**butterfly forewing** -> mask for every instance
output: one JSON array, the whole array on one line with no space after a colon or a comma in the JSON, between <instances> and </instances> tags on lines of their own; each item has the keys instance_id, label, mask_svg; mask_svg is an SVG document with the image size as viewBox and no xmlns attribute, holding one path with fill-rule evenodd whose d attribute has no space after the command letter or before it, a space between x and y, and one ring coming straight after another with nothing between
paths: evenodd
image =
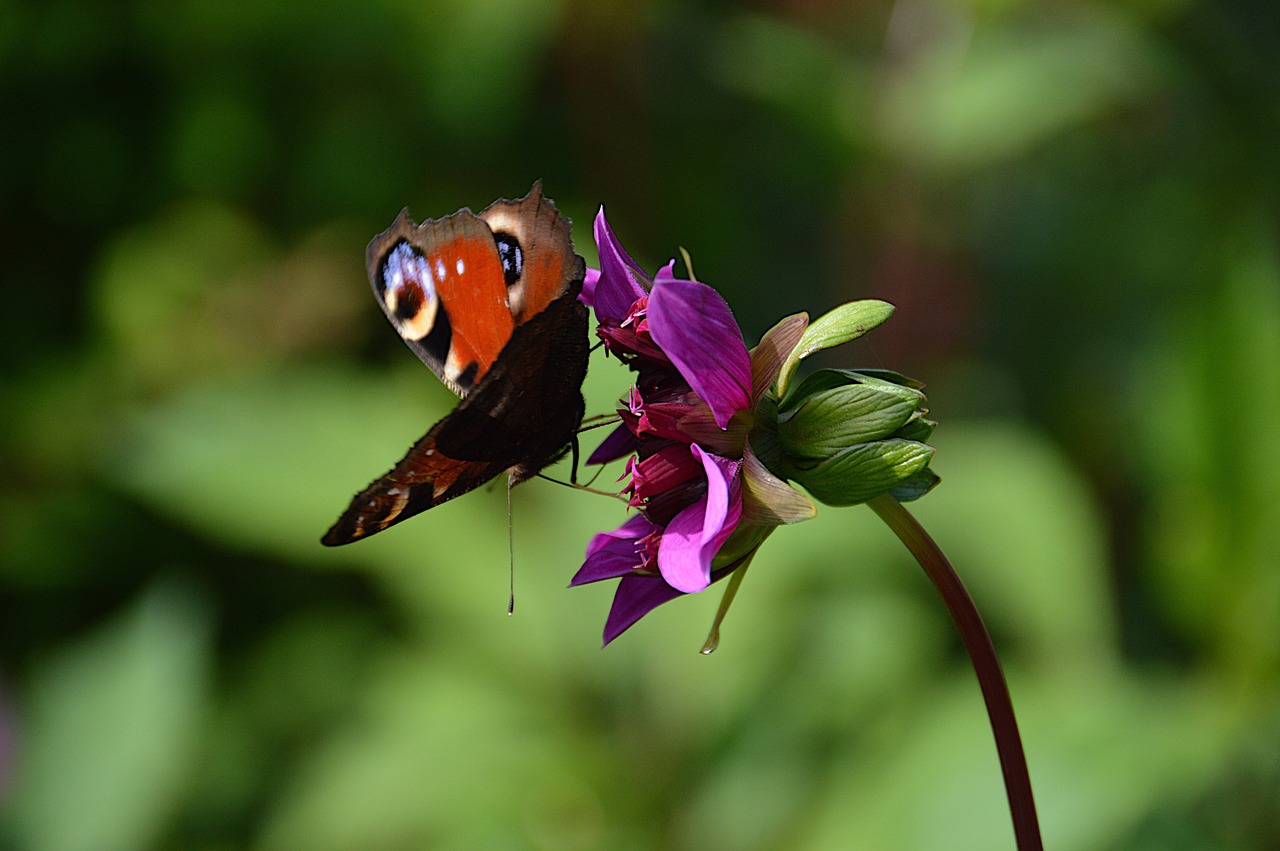
<instances>
[{"instance_id":1,"label":"butterfly forewing","mask_svg":"<svg viewBox=\"0 0 1280 851\"><path fill-rule=\"evenodd\" d=\"M379 305L408 346L455 392L464 396L484 375L510 337L514 327L502 266L496 251L493 233L486 223L464 209L448 217L415 225L403 210L391 227L371 241L366 255L370 280Z\"/></svg>"},{"instance_id":2,"label":"butterfly forewing","mask_svg":"<svg viewBox=\"0 0 1280 851\"><path fill-rule=\"evenodd\" d=\"M525 198L514 201L497 200L478 215L492 228L498 243L506 247L503 256L516 261L507 266L510 310L517 325L527 322L564 293L566 282L582 279L582 260L574 253L569 233L569 223L542 194L539 182Z\"/></svg>"}]
</instances>

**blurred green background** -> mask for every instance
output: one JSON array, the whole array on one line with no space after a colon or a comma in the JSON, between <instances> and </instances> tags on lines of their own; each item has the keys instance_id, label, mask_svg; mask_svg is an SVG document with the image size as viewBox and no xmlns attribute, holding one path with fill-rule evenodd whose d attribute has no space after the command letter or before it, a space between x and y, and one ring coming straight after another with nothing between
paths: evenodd
<instances>
[{"instance_id":1,"label":"blurred green background","mask_svg":"<svg viewBox=\"0 0 1280 851\"><path fill-rule=\"evenodd\" d=\"M1266 0L919 0L724 2L224 0L0 2L0 264L0 848L28 851L159 849L1011 849L1000 774L978 690L942 606L906 552L865 508L834 510L774 536L755 562L713 657L698 656L718 592L664 606L602 653L598 641L612 588L564 589L592 533L622 522L616 503L538 481L514 491L518 613L507 619L507 538L503 489L467 496L368 542L329 552L317 540L354 492L387 467L454 401L387 328L363 277L363 246L407 204L418 219L525 193L535 177L575 222L579 250L593 263L589 222L602 201L625 245L650 269L687 246L700 277L725 293L752 343L781 315L874 296L900 306L890 323L826 363L895 368L928 381L943 485L914 508L967 580L1004 655L1050 848L1057 849L1280 849L1280 241L1280 8ZM588 384L589 412L609 411L628 379L596 358Z\"/></svg>"}]
</instances>

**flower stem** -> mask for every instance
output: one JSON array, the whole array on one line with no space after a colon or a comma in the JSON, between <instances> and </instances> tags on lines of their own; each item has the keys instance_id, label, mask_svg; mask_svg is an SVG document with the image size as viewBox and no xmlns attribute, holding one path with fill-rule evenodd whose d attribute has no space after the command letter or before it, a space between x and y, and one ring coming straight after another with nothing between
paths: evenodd
<instances>
[{"instance_id":1,"label":"flower stem","mask_svg":"<svg viewBox=\"0 0 1280 851\"><path fill-rule=\"evenodd\" d=\"M892 496L884 494L867 503L901 540L922 567L942 597L959 632L976 674L984 698L1002 769L1018 851L1042 851L1043 847L1027 765L1009 691L991 638L971 597L945 555L915 518Z\"/></svg>"}]
</instances>

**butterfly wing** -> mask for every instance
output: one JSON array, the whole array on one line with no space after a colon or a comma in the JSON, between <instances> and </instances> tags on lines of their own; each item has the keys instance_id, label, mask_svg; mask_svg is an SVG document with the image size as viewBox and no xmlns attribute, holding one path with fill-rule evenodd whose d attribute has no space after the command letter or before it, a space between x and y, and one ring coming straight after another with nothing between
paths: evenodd
<instances>
[{"instance_id":1,"label":"butterfly wing","mask_svg":"<svg viewBox=\"0 0 1280 851\"><path fill-rule=\"evenodd\" d=\"M495 201L478 216L465 209L441 219L415 224L403 210L391 227L370 241L366 254L369 277L377 301L406 344L457 394L464 397L482 380L516 327L530 320L564 292L580 261L572 247L569 223L543 195L538 182L523 199Z\"/></svg>"},{"instance_id":2,"label":"butterfly wing","mask_svg":"<svg viewBox=\"0 0 1280 851\"><path fill-rule=\"evenodd\" d=\"M587 309L577 299L580 283L576 284L527 323L517 327L510 342L476 390L417 442L397 465L355 497L321 542L334 547L368 536L480 486L509 469L514 483L527 479L565 454L584 413L584 401L580 390L589 356Z\"/></svg>"},{"instance_id":3,"label":"butterfly wing","mask_svg":"<svg viewBox=\"0 0 1280 851\"><path fill-rule=\"evenodd\" d=\"M370 244L367 256L373 290L389 319L420 358L464 399L455 411L436 424L394 468L361 491L321 541L330 547L358 540L473 489L510 469L513 483L523 481L564 454L583 416L582 386L589 356L587 309L578 301L585 267L571 246L570 226L536 185L524 199L496 202L477 217L466 211L415 226L403 212L393 225ZM495 297L494 279L501 283L501 299ZM486 356L498 338L503 340L491 357ZM500 299L502 311L492 309Z\"/></svg>"},{"instance_id":4,"label":"butterfly wing","mask_svg":"<svg viewBox=\"0 0 1280 851\"><path fill-rule=\"evenodd\" d=\"M574 253L570 236L570 223L541 192L541 182L536 182L526 197L513 201L502 199L496 201L478 215L493 231L507 280L509 308L516 325L525 324L565 293L568 282L583 280L583 260Z\"/></svg>"},{"instance_id":5,"label":"butterfly wing","mask_svg":"<svg viewBox=\"0 0 1280 851\"><path fill-rule=\"evenodd\" d=\"M377 301L402 339L455 394L464 395L478 382L509 339L515 324L507 303L507 289L501 263L490 227L466 209L440 220L428 220L416 226L403 210L390 228L372 240L366 254L370 281Z\"/></svg>"},{"instance_id":6,"label":"butterfly wing","mask_svg":"<svg viewBox=\"0 0 1280 851\"><path fill-rule=\"evenodd\" d=\"M525 474L516 476L521 481L559 458L574 437L586 407L581 392L589 355L587 308L578 300L582 260L575 258L579 277L565 293L518 327L481 386L441 423L437 437L440 448L452 457L473 460L491 459L505 462L508 467L525 467Z\"/></svg>"},{"instance_id":7,"label":"butterfly wing","mask_svg":"<svg viewBox=\"0 0 1280 851\"><path fill-rule=\"evenodd\" d=\"M438 450L435 433L449 421L447 416L412 447L403 459L391 470L354 497L351 504L320 541L327 546L337 546L355 541L381 531L398 522L483 485L507 468L499 461L466 461L448 457Z\"/></svg>"}]
</instances>

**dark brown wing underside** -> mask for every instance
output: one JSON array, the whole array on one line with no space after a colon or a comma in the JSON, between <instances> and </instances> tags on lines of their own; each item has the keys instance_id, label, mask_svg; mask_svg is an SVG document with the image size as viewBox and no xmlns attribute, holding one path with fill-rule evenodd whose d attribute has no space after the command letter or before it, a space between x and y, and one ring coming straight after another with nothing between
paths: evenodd
<instances>
[{"instance_id":1,"label":"dark brown wing underside","mask_svg":"<svg viewBox=\"0 0 1280 851\"><path fill-rule=\"evenodd\" d=\"M575 282L566 292L528 322L516 328L511 339L477 389L418 441L395 467L358 494L321 542L332 547L361 539L480 486L509 469L515 482L523 481L562 456L573 439L585 409L581 391L589 354L587 309L577 299L580 283Z\"/></svg>"},{"instance_id":2,"label":"dark brown wing underside","mask_svg":"<svg viewBox=\"0 0 1280 851\"><path fill-rule=\"evenodd\" d=\"M488 461L464 461L448 458L437 450L434 434L447 422L447 418L436 425L429 434L420 439L394 468L354 497L348 508L321 540L325 546L336 546L352 542L376 533L396 523L485 484L507 468L503 463Z\"/></svg>"}]
</instances>

